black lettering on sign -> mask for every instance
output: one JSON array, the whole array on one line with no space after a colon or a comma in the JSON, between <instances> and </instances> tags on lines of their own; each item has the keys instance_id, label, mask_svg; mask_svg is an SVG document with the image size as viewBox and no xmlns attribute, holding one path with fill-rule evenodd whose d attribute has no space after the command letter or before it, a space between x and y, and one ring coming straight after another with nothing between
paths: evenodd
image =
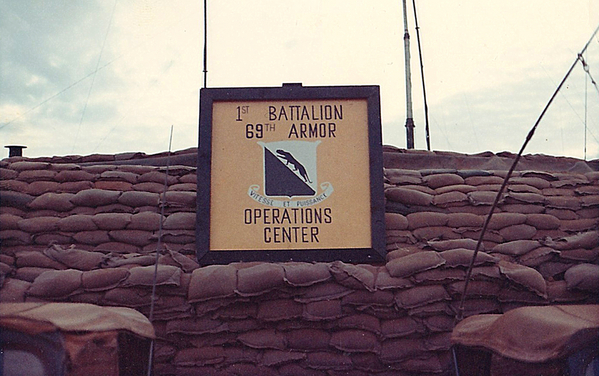
<instances>
[{"instance_id":1,"label":"black lettering on sign","mask_svg":"<svg viewBox=\"0 0 599 376\"><path fill-rule=\"evenodd\" d=\"M318 105L302 106L298 105L278 106L268 105L268 116L270 121L280 120L303 121L334 120L343 120L343 105L335 105L328 104L324 105Z\"/></svg>"},{"instance_id":2,"label":"black lettering on sign","mask_svg":"<svg viewBox=\"0 0 599 376\"><path fill-rule=\"evenodd\" d=\"M292 123L288 134L288 138L296 138L300 139L309 138L336 138L336 123L332 122L326 123Z\"/></svg>"},{"instance_id":3,"label":"black lettering on sign","mask_svg":"<svg viewBox=\"0 0 599 376\"><path fill-rule=\"evenodd\" d=\"M300 226L280 227L276 226L274 227L265 227L263 231L263 239L264 243L272 243L276 244L289 243L318 243L319 228L314 226Z\"/></svg>"}]
</instances>

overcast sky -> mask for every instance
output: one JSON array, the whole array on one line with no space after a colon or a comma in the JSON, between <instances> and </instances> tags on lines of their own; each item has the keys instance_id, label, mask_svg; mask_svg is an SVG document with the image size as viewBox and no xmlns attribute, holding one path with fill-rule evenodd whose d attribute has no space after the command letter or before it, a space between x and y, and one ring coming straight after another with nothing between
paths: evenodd
<instances>
[{"instance_id":1,"label":"overcast sky","mask_svg":"<svg viewBox=\"0 0 599 376\"><path fill-rule=\"evenodd\" d=\"M170 127L174 125L173 151L197 146L199 90L202 86L203 0L130 0L42 1L4 0L0 2L0 143L27 145L26 157L139 151L153 153L167 150ZM511 151L517 152L545 104L599 23L599 0L453 0L421 0L416 2L422 42L432 149L467 153ZM405 96L402 1L396 0L257 0L208 0L208 87L279 86L285 82L301 82L306 86L337 85L379 85L381 89L383 143L405 148ZM579 64L540 125L526 152L584 157L586 120L587 128L587 159L599 159L599 93ZM411 37L412 73L416 149L426 149L422 92L412 2L408 0L408 19ZM599 81L599 38L595 37L585 55L591 75Z\"/></svg>"}]
</instances>

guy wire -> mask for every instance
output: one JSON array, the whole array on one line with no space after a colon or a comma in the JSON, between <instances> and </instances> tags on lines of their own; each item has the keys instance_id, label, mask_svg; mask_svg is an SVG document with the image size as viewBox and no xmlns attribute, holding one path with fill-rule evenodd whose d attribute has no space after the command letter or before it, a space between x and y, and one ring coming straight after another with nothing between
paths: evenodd
<instances>
[{"instance_id":1,"label":"guy wire","mask_svg":"<svg viewBox=\"0 0 599 376\"><path fill-rule=\"evenodd\" d=\"M168 182L170 162L173 130L173 125L171 125L167 158L165 177L161 207L159 227L158 240L156 250L152 288L151 301L149 319L150 323L153 323L154 307L155 306L158 265L159 257L162 243L161 243L163 232L163 227L164 215L166 200L166 194L168 187ZM154 339L152 339L150 347L147 376L151 376L153 360L154 344Z\"/></svg>"}]
</instances>

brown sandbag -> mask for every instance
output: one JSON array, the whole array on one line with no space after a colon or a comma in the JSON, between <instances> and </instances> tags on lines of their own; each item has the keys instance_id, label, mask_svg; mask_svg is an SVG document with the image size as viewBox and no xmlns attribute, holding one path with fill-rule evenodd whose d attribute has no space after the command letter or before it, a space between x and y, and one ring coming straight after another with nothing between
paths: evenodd
<instances>
[{"instance_id":1,"label":"brown sandbag","mask_svg":"<svg viewBox=\"0 0 599 376\"><path fill-rule=\"evenodd\" d=\"M473 239L448 239L450 240L432 241L427 242L427 245L437 251L444 251L458 248L462 248L474 250L477 244L477 241ZM480 248L484 250L484 247Z\"/></svg>"},{"instance_id":2,"label":"brown sandbag","mask_svg":"<svg viewBox=\"0 0 599 376\"><path fill-rule=\"evenodd\" d=\"M165 201L167 206L172 207L181 207L196 208L196 192L174 191L169 191L160 195L161 200Z\"/></svg>"},{"instance_id":3,"label":"brown sandbag","mask_svg":"<svg viewBox=\"0 0 599 376\"><path fill-rule=\"evenodd\" d=\"M433 199L433 205L438 207L445 208L459 206L463 206L467 205L469 201L468 197L465 193L457 191L448 192L436 195Z\"/></svg>"},{"instance_id":4,"label":"brown sandbag","mask_svg":"<svg viewBox=\"0 0 599 376\"><path fill-rule=\"evenodd\" d=\"M167 185L171 185L177 183L177 178L172 175L166 175L165 173L157 171L151 171L140 175L137 179L138 183L151 182L158 183L164 185L166 180Z\"/></svg>"},{"instance_id":5,"label":"brown sandbag","mask_svg":"<svg viewBox=\"0 0 599 376\"><path fill-rule=\"evenodd\" d=\"M179 230L195 230L196 220L196 212L177 212L169 215L166 219L163 225L164 229Z\"/></svg>"},{"instance_id":6,"label":"brown sandbag","mask_svg":"<svg viewBox=\"0 0 599 376\"><path fill-rule=\"evenodd\" d=\"M599 245L599 231L590 231L553 240L550 239L543 241L545 245L558 250L568 250L581 248L588 249L593 249Z\"/></svg>"},{"instance_id":7,"label":"brown sandbag","mask_svg":"<svg viewBox=\"0 0 599 376\"><path fill-rule=\"evenodd\" d=\"M277 299L273 300L263 301L259 303L257 314L257 319L264 321L271 321L292 320L301 318L303 313L303 305L292 300L288 299Z\"/></svg>"},{"instance_id":8,"label":"brown sandbag","mask_svg":"<svg viewBox=\"0 0 599 376\"><path fill-rule=\"evenodd\" d=\"M377 290L382 290L393 289L391 290L407 288L414 286L410 280L406 278L392 277L389 273L388 268L381 267L377 275L375 286Z\"/></svg>"},{"instance_id":9,"label":"brown sandbag","mask_svg":"<svg viewBox=\"0 0 599 376\"><path fill-rule=\"evenodd\" d=\"M588 264L580 264L573 266L566 271L564 276L568 289L582 290L596 293L599 292L599 265L593 264Z\"/></svg>"},{"instance_id":10,"label":"brown sandbag","mask_svg":"<svg viewBox=\"0 0 599 376\"><path fill-rule=\"evenodd\" d=\"M429 227L425 227L419 228L413 231L414 236L418 239L425 241L436 240L458 239L462 238L460 234L455 232L452 228L444 226L433 226Z\"/></svg>"},{"instance_id":11,"label":"brown sandbag","mask_svg":"<svg viewBox=\"0 0 599 376\"><path fill-rule=\"evenodd\" d=\"M489 223L488 228L492 230L498 230L508 226L519 225L525 223L527 219L526 215L518 213L495 213L491 218Z\"/></svg>"},{"instance_id":12,"label":"brown sandbag","mask_svg":"<svg viewBox=\"0 0 599 376\"><path fill-rule=\"evenodd\" d=\"M441 301L451 300L450 296L442 285L431 285L429 286L418 286L397 292L395 297L396 303L399 308L409 309Z\"/></svg>"},{"instance_id":13,"label":"brown sandbag","mask_svg":"<svg viewBox=\"0 0 599 376\"><path fill-rule=\"evenodd\" d=\"M560 252L553 249L553 248L541 246L530 251L524 254L518 258L518 262L523 265L530 267L535 267L545 262L552 260L554 256L560 254Z\"/></svg>"},{"instance_id":14,"label":"brown sandbag","mask_svg":"<svg viewBox=\"0 0 599 376\"><path fill-rule=\"evenodd\" d=\"M533 250L541 246L540 242L536 240L515 240L499 244L492 248L491 252L504 254L516 256L524 255Z\"/></svg>"},{"instance_id":15,"label":"brown sandbag","mask_svg":"<svg viewBox=\"0 0 599 376\"><path fill-rule=\"evenodd\" d=\"M516 225L503 228L499 230L499 234L507 241L530 239L534 238L534 237L537 232L536 228L532 226L524 224L519 224L521 225Z\"/></svg>"},{"instance_id":16,"label":"brown sandbag","mask_svg":"<svg viewBox=\"0 0 599 376\"><path fill-rule=\"evenodd\" d=\"M302 352L285 351L277 350L265 350L262 356L261 363L268 367L279 366L287 363L303 361L306 357L306 354Z\"/></svg>"},{"instance_id":17,"label":"brown sandbag","mask_svg":"<svg viewBox=\"0 0 599 376\"><path fill-rule=\"evenodd\" d=\"M103 243L106 243L110 241L107 231L98 230L93 231L82 231L78 232L73 235L74 240L78 243L93 245L99 245Z\"/></svg>"},{"instance_id":18,"label":"brown sandbag","mask_svg":"<svg viewBox=\"0 0 599 376\"><path fill-rule=\"evenodd\" d=\"M19 230L0 230L0 240L2 243L2 248L15 245L25 245L30 244L34 241L27 232Z\"/></svg>"},{"instance_id":19,"label":"brown sandbag","mask_svg":"<svg viewBox=\"0 0 599 376\"><path fill-rule=\"evenodd\" d=\"M190 303L208 300L208 299L229 297L234 295L237 285L237 269L231 265L212 265L200 268L193 271L189 287L189 292L188 299Z\"/></svg>"},{"instance_id":20,"label":"brown sandbag","mask_svg":"<svg viewBox=\"0 0 599 376\"><path fill-rule=\"evenodd\" d=\"M416 333L424 333L425 329L423 325L419 322L410 317L406 316L401 318L386 320L381 321L381 334L384 339L406 337L412 335Z\"/></svg>"},{"instance_id":21,"label":"brown sandbag","mask_svg":"<svg viewBox=\"0 0 599 376\"><path fill-rule=\"evenodd\" d=\"M339 318L343 316L342 308L340 300L326 300L322 301L316 301L308 303L304 306L303 318L308 321L312 321L331 320Z\"/></svg>"},{"instance_id":22,"label":"brown sandbag","mask_svg":"<svg viewBox=\"0 0 599 376\"><path fill-rule=\"evenodd\" d=\"M330 344L333 347L344 352L352 353L357 352L371 352L378 353L380 350L380 344L375 334L367 331L359 330L341 330L333 333L331 337Z\"/></svg>"},{"instance_id":23,"label":"brown sandbag","mask_svg":"<svg viewBox=\"0 0 599 376\"><path fill-rule=\"evenodd\" d=\"M34 197L25 193L9 191L4 191L0 191L0 206L7 206L24 210L28 210L28 206L34 199Z\"/></svg>"},{"instance_id":24,"label":"brown sandbag","mask_svg":"<svg viewBox=\"0 0 599 376\"><path fill-rule=\"evenodd\" d=\"M58 223L61 219L56 217L51 217L41 216L43 217L38 217L23 219L18 222L18 226L20 230L30 233L52 232L58 230Z\"/></svg>"},{"instance_id":25,"label":"brown sandbag","mask_svg":"<svg viewBox=\"0 0 599 376\"><path fill-rule=\"evenodd\" d=\"M101 213L93 216L92 220L100 230L121 230L126 228L131 221L131 214L127 213Z\"/></svg>"},{"instance_id":26,"label":"brown sandbag","mask_svg":"<svg viewBox=\"0 0 599 376\"><path fill-rule=\"evenodd\" d=\"M228 329L227 324L217 320L210 319L205 317L193 318L174 320L170 320L166 325L166 334L175 334L198 335L209 333L220 333L225 331Z\"/></svg>"},{"instance_id":27,"label":"brown sandbag","mask_svg":"<svg viewBox=\"0 0 599 376\"><path fill-rule=\"evenodd\" d=\"M25 295L27 291L31 286L31 282L26 281L18 279L11 278L7 278L2 285L0 296L0 302L10 302L19 303L25 301Z\"/></svg>"},{"instance_id":28,"label":"brown sandbag","mask_svg":"<svg viewBox=\"0 0 599 376\"><path fill-rule=\"evenodd\" d=\"M132 207L155 206L157 207L159 204L159 195L158 193L138 191L125 191L118 199L118 203Z\"/></svg>"},{"instance_id":29,"label":"brown sandbag","mask_svg":"<svg viewBox=\"0 0 599 376\"><path fill-rule=\"evenodd\" d=\"M91 231L98 230L97 226L92 219L93 216L89 215L75 214L77 215L70 215L66 217L60 219L58 223L58 227L61 231L74 232L87 231Z\"/></svg>"},{"instance_id":30,"label":"brown sandbag","mask_svg":"<svg viewBox=\"0 0 599 376\"><path fill-rule=\"evenodd\" d=\"M94 252L71 248L67 249L58 245L53 245L42 252L47 256L65 265L69 268L85 271L94 269L100 266L100 265L106 257L102 253Z\"/></svg>"},{"instance_id":31,"label":"brown sandbag","mask_svg":"<svg viewBox=\"0 0 599 376\"><path fill-rule=\"evenodd\" d=\"M456 174L448 173L442 173L440 174L434 174L426 176L423 179L425 184L427 184L430 188L435 189L446 186L457 185L464 183L464 179L460 176Z\"/></svg>"},{"instance_id":32,"label":"brown sandbag","mask_svg":"<svg viewBox=\"0 0 599 376\"><path fill-rule=\"evenodd\" d=\"M86 180L84 181L64 182L60 183L60 184L56 191L60 193L77 193L77 192L93 188L93 183L89 181Z\"/></svg>"},{"instance_id":33,"label":"brown sandbag","mask_svg":"<svg viewBox=\"0 0 599 376\"><path fill-rule=\"evenodd\" d=\"M220 347L213 347L189 348L179 350L173 360L173 364L176 365L178 370L184 370L189 366L190 371L177 372L177 374L191 374L198 371L197 367L212 366L223 362L225 358L224 348ZM202 375L207 373L201 372Z\"/></svg>"},{"instance_id":34,"label":"brown sandbag","mask_svg":"<svg viewBox=\"0 0 599 376\"><path fill-rule=\"evenodd\" d=\"M303 328L301 329L297 329L291 330L286 333L286 341L288 344L289 349L302 351L323 350L328 348L331 335L326 331L313 328Z\"/></svg>"},{"instance_id":35,"label":"brown sandbag","mask_svg":"<svg viewBox=\"0 0 599 376\"><path fill-rule=\"evenodd\" d=\"M306 361L306 365L310 368L318 370L339 371L352 369L353 365L349 356L345 354L334 353L330 352L309 352Z\"/></svg>"},{"instance_id":36,"label":"brown sandbag","mask_svg":"<svg viewBox=\"0 0 599 376\"><path fill-rule=\"evenodd\" d=\"M336 324L337 327L343 329L357 329L364 330L380 335L381 333L381 328L379 320L377 317L367 314L353 314L339 319Z\"/></svg>"},{"instance_id":37,"label":"brown sandbag","mask_svg":"<svg viewBox=\"0 0 599 376\"><path fill-rule=\"evenodd\" d=\"M238 270L237 292L241 295L244 296L260 295L277 287L283 286L285 274L282 265L266 263L261 263L261 264Z\"/></svg>"},{"instance_id":38,"label":"brown sandbag","mask_svg":"<svg viewBox=\"0 0 599 376\"><path fill-rule=\"evenodd\" d=\"M581 200L577 197L555 196L547 196L546 199L546 206L550 208L575 210L574 211L581 209Z\"/></svg>"},{"instance_id":39,"label":"brown sandbag","mask_svg":"<svg viewBox=\"0 0 599 376\"><path fill-rule=\"evenodd\" d=\"M52 181L34 181L27 186L26 193L36 196L42 195L42 194L50 192L57 192L58 186L59 188L59 183Z\"/></svg>"},{"instance_id":40,"label":"brown sandbag","mask_svg":"<svg viewBox=\"0 0 599 376\"><path fill-rule=\"evenodd\" d=\"M38 181L44 181L53 180L57 173L55 171L47 170L27 170L19 173L18 180L29 182Z\"/></svg>"},{"instance_id":41,"label":"brown sandbag","mask_svg":"<svg viewBox=\"0 0 599 376\"><path fill-rule=\"evenodd\" d=\"M71 294L81 287L81 281L82 271L71 269L65 270L57 270L47 271L39 275L34 281L28 290L27 295L43 298L60 298L65 297Z\"/></svg>"},{"instance_id":42,"label":"brown sandbag","mask_svg":"<svg viewBox=\"0 0 599 376\"><path fill-rule=\"evenodd\" d=\"M115 241L130 244L141 247L145 246L153 242L152 237L153 233L149 231L137 230L113 230L108 233L111 239Z\"/></svg>"},{"instance_id":43,"label":"brown sandbag","mask_svg":"<svg viewBox=\"0 0 599 376\"><path fill-rule=\"evenodd\" d=\"M32 282L41 274L47 271L54 270L49 268L31 267L22 267L17 269L15 275L14 273L14 278L30 282Z\"/></svg>"},{"instance_id":44,"label":"brown sandbag","mask_svg":"<svg viewBox=\"0 0 599 376\"><path fill-rule=\"evenodd\" d=\"M181 269L175 266L165 265L157 265L157 271L155 265L148 266L142 266L129 269L130 274L126 281L122 285L127 287L134 286L147 286L151 287L153 283L155 271L156 270L156 286L179 286L181 282Z\"/></svg>"},{"instance_id":45,"label":"brown sandbag","mask_svg":"<svg viewBox=\"0 0 599 376\"><path fill-rule=\"evenodd\" d=\"M473 206L488 206L492 205L496 198L497 193L492 191L475 191L467 193L468 199ZM505 197L502 197L498 203L503 203Z\"/></svg>"},{"instance_id":46,"label":"brown sandbag","mask_svg":"<svg viewBox=\"0 0 599 376\"><path fill-rule=\"evenodd\" d=\"M54 193L50 192L39 196L29 203L29 208L35 210L54 210L59 212L63 212L68 211L74 208L75 204L70 201L75 195L68 193Z\"/></svg>"},{"instance_id":47,"label":"brown sandbag","mask_svg":"<svg viewBox=\"0 0 599 376\"><path fill-rule=\"evenodd\" d=\"M262 330L252 331L240 334L238 337L238 341L249 347L259 349L273 349L284 350L286 347L286 339L283 333L275 331L274 329L264 329Z\"/></svg>"},{"instance_id":48,"label":"brown sandbag","mask_svg":"<svg viewBox=\"0 0 599 376\"><path fill-rule=\"evenodd\" d=\"M380 358L383 363L395 363L403 360L422 357L426 355L427 351L424 344L424 339L407 339L402 338L398 339L395 339L384 341L382 345Z\"/></svg>"},{"instance_id":49,"label":"brown sandbag","mask_svg":"<svg viewBox=\"0 0 599 376\"><path fill-rule=\"evenodd\" d=\"M45 162L27 161L18 161L16 162L10 163L9 168L16 171L37 170L44 170L50 167L50 163Z\"/></svg>"},{"instance_id":50,"label":"brown sandbag","mask_svg":"<svg viewBox=\"0 0 599 376\"><path fill-rule=\"evenodd\" d=\"M369 291L374 291L375 275L364 266L347 264L340 261L334 261L329 268L332 275L339 284L355 289L361 290L365 289Z\"/></svg>"},{"instance_id":51,"label":"brown sandbag","mask_svg":"<svg viewBox=\"0 0 599 376\"><path fill-rule=\"evenodd\" d=\"M87 181L92 181L96 179L96 175L82 170L64 170L59 172L54 178L57 182L66 182Z\"/></svg>"},{"instance_id":52,"label":"brown sandbag","mask_svg":"<svg viewBox=\"0 0 599 376\"><path fill-rule=\"evenodd\" d=\"M466 273L464 270L455 268L439 268L435 269L429 270L413 275L411 278L418 284L444 284L465 279Z\"/></svg>"},{"instance_id":53,"label":"brown sandbag","mask_svg":"<svg viewBox=\"0 0 599 376\"><path fill-rule=\"evenodd\" d=\"M481 216L469 213L451 213L447 215L448 220L446 225L453 228L468 227L482 227L485 219Z\"/></svg>"},{"instance_id":54,"label":"brown sandbag","mask_svg":"<svg viewBox=\"0 0 599 376\"><path fill-rule=\"evenodd\" d=\"M445 260L436 252L432 251L427 251L419 253L411 254L401 258L392 260L386 264L390 276L399 278L408 277L416 273L435 268L445 264Z\"/></svg>"},{"instance_id":55,"label":"brown sandbag","mask_svg":"<svg viewBox=\"0 0 599 376\"><path fill-rule=\"evenodd\" d=\"M114 170L108 170L110 171L105 171L101 173L99 179L109 181L122 181L134 184L137 182L138 174L130 172Z\"/></svg>"},{"instance_id":56,"label":"brown sandbag","mask_svg":"<svg viewBox=\"0 0 599 376\"><path fill-rule=\"evenodd\" d=\"M111 268L109 269L101 269L86 271L82 273L82 287L87 291L105 291L116 287L130 275L129 270L122 268Z\"/></svg>"},{"instance_id":57,"label":"brown sandbag","mask_svg":"<svg viewBox=\"0 0 599 376\"><path fill-rule=\"evenodd\" d=\"M539 230L549 230L558 229L560 226L560 220L554 216L547 214L527 214L527 218L525 223L534 227Z\"/></svg>"},{"instance_id":58,"label":"brown sandbag","mask_svg":"<svg viewBox=\"0 0 599 376\"><path fill-rule=\"evenodd\" d=\"M95 207L113 204L117 203L118 199L122 192L116 191L97 189L88 189L77 193L72 197L71 202L75 205L80 206Z\"/></svg>"},{"instance_id":59,"label":"brown sandbag","mask_svg":"<svg viewBox=\"0 0 599 376\"><path fill-rule=\"evenodd\" d=\"M599 222L599 218L582 218L584 219L568 220L562 220L560 226L560 230L570 233L577 232L582 232L590 230L597 229Z\"/></svg>"},{"instance_id":60,"label":"brown sandbag","mask_svg":"<svg viewBox=\"0 0 599 376\"><path fill-rule=\"evenodd\" d=\"M15 264L18 268L25 267L37 267L54 269L59 270L66 269L65 265L62 264L48 257L41 252L35 251L21 251L16 253L16 259Z\"/></svg>"},{"instance_id":61,"label":"brown sandbag","mask_svg":"<svg viewBox=\"0 0 599 376\"><path fill-rule=\"evenodd\" d=\"M160 226L161 215L158 213L148 211L144 211L136 214L131 215L131 221L127 227L127 229L136 230L154 231L158 231Z\"/></svg>"},{"instance_id":62,"label":"brown sandbag","mask_svg":"<svg viewBox=\"0 0 599 376\"><path fill-rule=\"evenodd\" d=\"M457 267L465 267L469 266L474 255L474 250L467 249L461 248L453 249L441 252L440 255L446 261L445 266L454 268ZM473 265L476 266L487 265L491 265L497 263L498 259L484 252L480 251L476 254L476 258Z\"/></svg>"},{"instance_id":63,"label":"brown sandbag","mask_svg":"<svg viewBox=\"0 0 599 376\"><path fill-rule=\"evenodd\" d=\"M411 230L417 229L422 227L437 226L444 226L448 223L448 218L447 214L443 213L433 212L417 212L415 213L411 213L406 216L408 223L408 228Z\"/></svg>"},{"instance_id":64,"label":"brown sandbag","mask_svg":"<svg viewBox=\"0 0 599 376\"><path fill-rule=\"evenodd\" d=\"M385 213L385 222L387 230L406 230L408 227L408 221L406 217L400 214L396 213Z\"/></svg>"},{"instance_id":65,"label":"brown sandbag","mask_svg":"<svg viewBox=\"0 0 599 376\"><path fill-rule=\"evenodd\" d=\"M310 286L320 282L328 281L331 277L328 265L323 263L317 263L313 264L305 263L286 263L282 264L285 274L284 281L293 286Z\"/></svg>"},{"instance_id":66,"label":"brown sandbag","mask_svg":"<svg viewBox=\"0 0 599 376\"><path fill-rule=\"evenodd\" d=\"M429 194L412 189L403 188L399 187L390 188L385 191L385 195L389 200L407 205L430 206L433 200L433 196Z\"/></svg>"},{"instance_id":67,"label":"brown sandbag","mask_svg":"<svg viewBox=\"0 0 599 376\"><path fill-rule=\"evenodd\" d=\"M498 263L502 276L503 275L511 281L537 294L542 297L547 297L546 282L542 275L537 270L525 266L502 261Z\"/></svg>"}]
</instances>

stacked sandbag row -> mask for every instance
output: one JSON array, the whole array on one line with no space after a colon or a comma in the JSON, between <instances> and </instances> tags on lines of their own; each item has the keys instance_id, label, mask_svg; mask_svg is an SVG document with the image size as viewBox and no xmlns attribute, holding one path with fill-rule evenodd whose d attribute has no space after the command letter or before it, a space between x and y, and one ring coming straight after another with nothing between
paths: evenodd
<instances>
[{"instance_id":1,"label":"stacked sandbag row","mask_svg":"<svg viewBox=\"0 0 599 376\"><path fill-rule=\"evenodd\" d=\"M146 166L120 166L106 165L84 166L72 164L54 164L42 162L20 161L9 163L2 161L0 191L0 239L3 253L13 253L20 249L42 249L50 244L76 244L78 248L92 251L134 253L155 251L161 217L161 204L165 204L165 218L163 224L163 242L172 249L191 254L195 253L196 174L194 168L179 166L171 167L167 177L165 168Z\"/></svg>"},{"instance_id":2,"label":"stacked sandbag row","mask_svg":"<svg viewBox=\"0 0 599 376\"><path fill-rule=\"evenodd\" d=\"M547 280L564 280L564 275L572 266L582 263L596 264L599 260L599 172L590 172L585 174L530 172L515 172L501 198L483 238L482 250L502 259L538 269ZM416 251L420 249L444 250L459 247L474 249L481 233L482 226L503 182L506 171L438 170L418 171L391 169L385 169L385 193L387 201L387 247L390 252L397 249Z\"/></svg>"},{"instance_id":3,"label":"stacked sandbag row","mask_svg":"<svg viewBox=\"0 0 599 376\"><path fill-rule=\"evenodd\" d=\"M241 263L200 267L193 259L172 250L160 255L156 274L157 294L153 315L158 337L155 354L157 375L213 374L218 375L260 374L273 375L335 375L349 372L353 375L449 375L449 337L464 289L466 270L474 252L467 249L451 249L445 251L391 252L386 266L351 265L340 262L326 263ZM149 316L156 256L151 254L109 254L53 245L40 252L21 250L12 255L0 254L1 284L0 301L66 301L132 307ZM577 285L572 287L556 282L547 283L535 269L501 260L483 252L477 256L465 302L465 316L480 313L498 313L519 305L544 304L554 301L584 303L596 298L599 291L599 265L584 264L575 267L585 270L577 274Z\"/></svg>"}]
</instances>

